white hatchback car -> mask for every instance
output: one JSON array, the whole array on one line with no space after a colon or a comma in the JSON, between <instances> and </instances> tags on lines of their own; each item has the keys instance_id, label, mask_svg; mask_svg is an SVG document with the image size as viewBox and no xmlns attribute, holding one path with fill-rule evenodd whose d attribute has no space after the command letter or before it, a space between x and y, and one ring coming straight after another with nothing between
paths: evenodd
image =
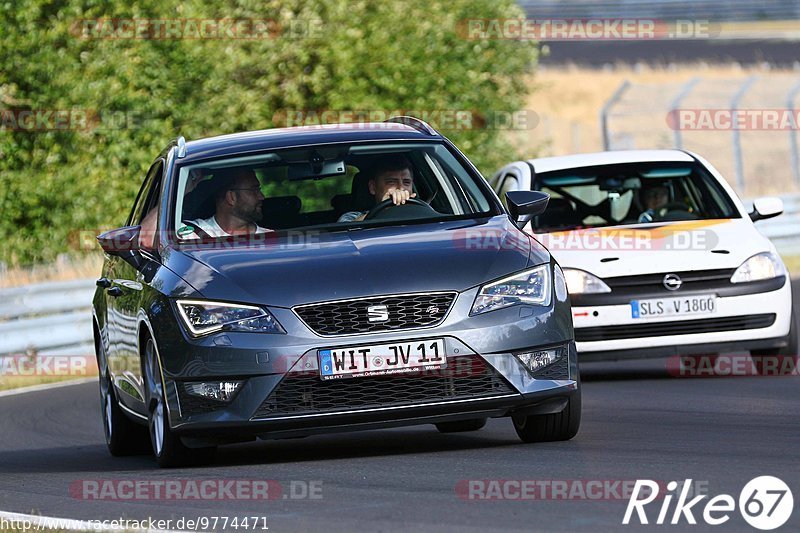
<instances>
[{"instance_id":1,"label":"white hatchback car","mask_svg":"<svg viewBox=\"0 0 800 533\"><path fill-rule=\"evenodd\" d=\"M506 165L489 180L503 201L508 190L539 190L552 195L546 212L532 219L526 230L553 253L564 271L571 297L577 347L582 361L747 351L754 355L797 355L798 345L789 275L773 244L756 229L753 222L781 214L784 206L779 198L757 198L750 214L719 172L699 155L677 150L640 150L603 152L519 161Z\"/></svg>"}]
</instances>

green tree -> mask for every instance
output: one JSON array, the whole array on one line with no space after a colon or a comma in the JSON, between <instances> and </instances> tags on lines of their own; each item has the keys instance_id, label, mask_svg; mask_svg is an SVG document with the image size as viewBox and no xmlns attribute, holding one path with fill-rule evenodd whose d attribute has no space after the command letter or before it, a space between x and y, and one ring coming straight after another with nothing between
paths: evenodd
<instances>
[{"instance_id":1,"label":"green tree","mask_svg":"<svg viewBox=\"0 0 800 533\"><path fill-rule=\"evenodd\" d=\"M76 114L90 111L90 125L84 129L16 131L0 123L0 260L17 265L48 260L67 250L71 233L122 224L151 159L170 139L181 133L189 139L232 132L282 126L299 113L325 111L375 111L411 110L425 114L487 173L515 156L502 131L491 127L496 117L521 109L526 93L524 78L536 65L536 46L530 42L506 40L470 40L461 31L466 20L519 17L522 13L512 0L396 1L337 0L135 1L127 5L100 0L0 0L0 113L24 110L74 110ZM269 39L114 39L112 34L85 33L97 19L226 19L273 20ZM463 111L473 120L454 124L448 118Z\"/></svg>"}]
</instances>

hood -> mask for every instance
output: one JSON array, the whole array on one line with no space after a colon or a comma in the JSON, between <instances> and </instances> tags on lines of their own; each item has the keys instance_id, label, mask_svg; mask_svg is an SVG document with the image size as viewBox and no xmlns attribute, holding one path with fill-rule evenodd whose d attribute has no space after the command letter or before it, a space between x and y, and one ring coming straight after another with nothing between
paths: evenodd
<instances>
[{"instance_id":1,"label":"hood","mask_svg":"<svg viewBox=\"0 0 800 533\"><path fill-rule=\"evenodd\" d=\"M401 293L450 290L461 291L523 269L528 265L549 261L549 253L539 247L532 249L529 237L516 228L505 215L490 218L325 232L280 232L270 236L265 244L223 248L218 245L181 245L164 253L165 263L206 298L253 303L281 307L331 300Z\"/></svg>"},{"instance_id":2,"label":"hood","mask_svg":"<svg viewBox=\"0 0 800 533\"><path fill-rule=\"evenodd\" d=\"M689 221L609 227L594 229L585 229L534 235L536 239L547 247L562 267L581 269L603 278L654 273L736 268L752 255L773 249L768 239L760 234L749 219L720 219L716 220Z\"/></svg>"}]
</instances>

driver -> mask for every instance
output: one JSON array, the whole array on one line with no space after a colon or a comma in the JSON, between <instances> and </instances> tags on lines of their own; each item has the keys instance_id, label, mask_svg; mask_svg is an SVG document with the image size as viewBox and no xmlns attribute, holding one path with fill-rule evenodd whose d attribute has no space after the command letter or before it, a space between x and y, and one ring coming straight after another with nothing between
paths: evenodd
<instances>
[{"instance_id":1,"label":"driver","mask_svg":"<svg viewBox=\"0 0 800 533\"><path fill-rule=\"evenodd\" d=\"M369 193L374 196L376 205L390 198L395 205L405 204L408 199L417 197L413 191L413 176L411 164L406 157L396 155L381 159L366 171L369 177L368 182ZM338 222L362 221L369 211L349 211L339 217Z\"/></svg>"},{"instance_id":2,"label":"driver","mask_svg":"<svg viewBox=\"0 0 800 533\"><path fill-rule=\"evenodd\" d=\"M650 185L642 189L640 198L645 211L641 213L638 219L638 223L644 223L653 222L658 216L658 211L669 203L669 190L665 185L659 184L657 185Z\"/></svg>"}]
</instances>

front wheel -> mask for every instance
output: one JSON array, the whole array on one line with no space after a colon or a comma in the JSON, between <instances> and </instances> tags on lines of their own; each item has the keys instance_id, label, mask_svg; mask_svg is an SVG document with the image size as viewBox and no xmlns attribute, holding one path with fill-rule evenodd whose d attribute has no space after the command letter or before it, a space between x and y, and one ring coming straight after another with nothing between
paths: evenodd
<instances>
[{"instance_id":1,"label":"front wheel","mask_svg":"<svg viewBox=\"0 0 800 533\"><path fill-rule=\"evenodd\" d=\"M148 338L145 348L144 360L148 411L148 423L152 448L154 454L160 467L170 467L202 464L210 462L213 458L216 448L189 448L184 445L179 436L173 433L169 425L166 400L158 355L153 339Z\"/></svg>"},{"instance_id":2,"label":"front wheel","mask_svg":"<svg viewBox=\"0 0 800 533\"><path fill-rule=\"evenodd\" d=\"M131 420L122 412L115 395L114 386L107 373L100 376L100 391L103 426L106 443L110 453L116 457L144 454L149 453L147 429Z\"/></svg>"},{"instance_id":3,"label":"front wheel","mask_svg":"<svg viewBox=\"0 0 800 533\"><path fill-rule=\"evenodd\" d=\"M526 443L539 442L563 441L572 439L579 431L581 416L581 392L580 387L568 400L563 410L557 413L540 415L520 415L512 416L514 427L520 439Z\"/></svg>"}]
</instances>

